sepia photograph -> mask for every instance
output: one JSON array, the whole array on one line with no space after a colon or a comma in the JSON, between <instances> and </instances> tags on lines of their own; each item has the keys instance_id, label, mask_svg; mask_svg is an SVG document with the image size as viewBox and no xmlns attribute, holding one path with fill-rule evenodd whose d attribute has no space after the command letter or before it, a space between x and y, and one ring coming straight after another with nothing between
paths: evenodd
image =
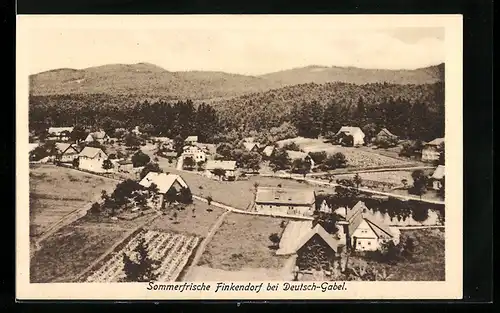
<instances>
[{"instance_id":1,"label":"sepia photograph","mask_svg":"<svg viewBox=\"0 0 500 313\"><path fill-rule=\"evenodd\" d=\"M286 299L417 298L461 297L462 221L461 16L352 16L348 15L260 16L241 15L223 16L25 16L18 16L17 79L17 269L18 293L28 298L72 298L217 299Z\"/></svg>"}]
</instances>

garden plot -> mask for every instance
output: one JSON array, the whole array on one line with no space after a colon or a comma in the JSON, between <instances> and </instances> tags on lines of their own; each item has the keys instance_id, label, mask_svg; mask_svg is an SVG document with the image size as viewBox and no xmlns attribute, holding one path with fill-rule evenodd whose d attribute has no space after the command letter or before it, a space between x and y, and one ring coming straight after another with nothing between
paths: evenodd
<instances>
[{"instance_id":1,"label":"garden plot","mask_svg":"<svg viewBox=\"0 0 500 313\"><path fill-rule=\"evenodd\" d=\"M148 246L148 254L151 258L160 262L160 267L155 271L158 276L158 281L175 281L188 262L189 258L196 248L200 240L198 236L190 236L179 234L162 232L147 230L142 230L130 239L123 247L119 247L99 264L93 272L84 280L87 282L122 282L125 276L124 272L123 253L129 254L138 245L140 240L144 238Z\"/></svg>"}]
</instances>

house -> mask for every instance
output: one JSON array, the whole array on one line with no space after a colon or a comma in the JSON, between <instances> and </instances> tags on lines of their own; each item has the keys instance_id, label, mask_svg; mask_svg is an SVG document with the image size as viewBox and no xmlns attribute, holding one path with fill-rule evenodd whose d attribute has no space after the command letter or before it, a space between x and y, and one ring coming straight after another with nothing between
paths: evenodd
<instances>
[{"instance_id":1,"label":"house","mask_svg":"<svg viewBox=\"0 0 500 313\"><path fill-rule=\"evenodd\" d=\"M31 151L32 151L41 145L38 143L29 143L28 146L28 152L31 153Z\"/></svg>"},{"instance_id":2,"label":"house","mask_svg":"<svg viewBox=\"0 0 500 313\"><path fill-rule=\"evenodd\" d=\"M297 255L296 264L300 271L323 270L329 271L331 269L332 263L337 257L338 247L338 240L331 235L319 224L318 224L299 239L295 249Z\"/></svg>"},{"instance_id":3,"label":"house","mask_svg":"<svg viewBox=\"0 0 500 313\"><path fill-rule=\"evenodd\" d=\"M68 141L70 138L71 134L73 131L74 127L49 127L48 132L47 140L60 141Z\"/></svg>"},{"instance_id":4,"label":"house","mask_svg":"<svg viewBox=\"0 0 500 313\"><path fill-rule=\"evenodd\" d=\"M430 162L435 161L439 159L441 153L440 149L440 145L445 143L444 142L444 138L437 138L425 144L422 150L422 161L426 162Z\"/></svg>"},{"instance_id":5,"label":"house","mask_svg":"<svg viewBox=\"0 0 500 313\"><path fill-rule=\"evenodd\" d=\"M75 144L65 143L57 143L55 144L56 150L56 155L54 156L55 160L56 160L63 163L70 163L79 156L80 150Z\"/></svg>"},{"instance_id":6,"label":"house","mask_svg":"<svg viewBox=\"0 0 500 313\"><path fill-rule=\"evenodd\" d=\"M343 219L336 223L340 226L337 234L339 238L339 243L347 245L349 247L358 251L374 251L380 249L381 245L391 239L395 244L399 243L400 234L398 229L390 227L379 221L376 221L368 212L367 214L368 209L364 203L360 201L351 209L345 208L337 209L335 212Z\"/></svg>"},{"instance_id":7,"label":"house","mask_svg":"<svg viewBox=\"0 0 500 313\"><path fill-rule=\"evenodd\" d=\"M191 157L196 163L201 162L205 162L207 158L207 155L205 151L197 145L187 145L183 147L182 158Z\"/></svg>"},{"instance_id":8,"label":"house","mask_svg":"<svg viewBox=\"0 0 500 313\"><path fill-rule=\"evenodd\" d=\"M104 161L108 159L107 154L99 148L90 147L86 147L78 154L79 164L79 168L81 169L99 173L108 172L111 171L103 169L103 165Z\"/></svg>"},{"instance_id":9,"label":"house","mask_svg":"<svg viewBox=\"0 0 500 313\"><path fill-rule=\"evenodd\" d=\"M133 164L131 160L120 160L116 162L118 171L120 172L124 172L129 173L133 171Z\"/></svg>"},{"instance_id":10,"label":"house","mask_svg":"<svg viewBox=\"0 0 500 313\"><path fill-rule=\"evenodd\" d=\"M222 178L228 180L234 179L235 175L236 167L236 161L226 161L212 160L208 160L205 167L205 171L204 175L207 177L212 178L217 178L221 179ZM224 170L224 177L219 177L214 173L216 169L220 169Z\"/></svg>"},{"instance_id":11,"label":"house","mask_svg":"<svg viewBox=\"0 0 500 313\"><path fill-rule=\"evenodd\" d=\"M185 144L188 145L193 145L197 143L198 141L198 136L188 136L184 141Z\"/></svg>"},{"instance_id":12,"label":"house","mask_svg":"<svg viewBox=\"0 0 500 313\"><path fill-rule=\"evenodd\" d=\"M444 180L445 176L445 166L443 165L439 165L435 170L431 177L430 176L430 180L432 183L432 188L435 190L440 190L442 186L442 181Z\"/></svg>"},{"instance_id":13,"label":"house","mask_svg":"<svg viewBox=\"0 0 500 313\"><path fill-rule=\"evenodd\" d=\"M338 143L341 144L345 141L345 137L350 136L352 136L353 140L353 146L357 146L365 144L364 143L364 141L365 135L359 127L342 126L340 130L336 133L335 137L338 138Z\"/></svg>"},{"instance_id":14,"label":"house","mask_svg":"<svg viewBox=\"0 0 500 313\"><path fill-rule=\"evenodd\" d=\"M380 131L375 137L375 141L393 140L397 140L398 138L399 137L395 135L390 132L387 128L384 128L380 130Z\"/></svg>"},{"instance_id":15,"label":"house","mask_svg":"<svg viewBox=\"0 0 500 313\"><path fill-rule=\"evenodd\" d=\"M262 154L267 157L270 157L273 153L275 149L275 147L271 145L268 146L267 146L262 150Z\"/></svg>"},{"instance_id":16,"label":"house","mask_svg":"<svg viewBox=\"0 0 500 313\"><path fill-rule=\"evenodd\" d=\"M255 200L255 209L257 212L282 215L293 215L312 216L315 209L315 193L313 189L297 189L285 188L263 187L259 187L257 190Z\"/></svg>"},{"instance_id":17,"label":"house","mask_svg":"<svg viewBox=\"0 0 500 313\"><path fill-rule=\"evenodd\" d=\"M110 137L105 133L107 132L100 130L102 131L98 131L89 133L89 134L84 141L84 142L89 143L93 142L97 142L101 144L109 141L110 139Z\"/></svg>"},{"instance_id":18,"label":"house","mask_svg":"<svg viewBox=\"0 0 500 313\"><path fill-rule=\"evenodd\" d=\"M323 200L323 201L320 207L319 211L323 213L331 213L333 212L331 207L328 204L326 200Z\"/></svg>"},{"instance_id":19,"label":"house","mask_svg":"<svg viewBox=\"0 0 500 313\"><path fill-rule=\"evenodd\" d=\"M247 151L252 152L259 152L259 145L258 143L250 142L244 142L243 145Z\"/></svg>"},{"instance_id":20,"label":"house","mask_svg":"<svg viewBox=\"0 0 500 313\"><path fill-rule=\"evenodd\" d=\"M158 189L158 192L160 196L160 203L163 203L165 194L172 188L176 190L178 195L182 188L189 188L187 184L181 176L173 174L159 173L154 172L150 172L138 183L145 188L149 188L154 183Z\"/></svg>"},{"instance_id":21,"label":"house","mask_svg":"<svg viewBox=\"0 0 500 313\"><path fill-rule=\"evenodd\" d=\"M286 150L288 156L292 162L298 159L310 162L311 166L311 169L313 169L315 165L315 163L313 159L309 156L309 154L304 152L291 150Z\"/></svg>"}]
</instances>

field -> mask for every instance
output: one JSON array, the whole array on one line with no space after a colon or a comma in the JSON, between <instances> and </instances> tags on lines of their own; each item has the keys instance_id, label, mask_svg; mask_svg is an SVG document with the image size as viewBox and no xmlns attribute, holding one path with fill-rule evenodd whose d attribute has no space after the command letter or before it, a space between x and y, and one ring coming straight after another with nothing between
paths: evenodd
<instances>
[{"instance_id":1,"label":"field","mask_svg":"<svg viewBox=\"0 0 500 313\"><path fill-rule=\"evenodd\" d=\"M158 276L157 281L175 281L182 270L187 263L189 258L197 246L200 239L195 236L186 236L186 235L146 230L139 232L128 241L123 247L119 247L97 266L97 270L93 271L86 279L86 282L117 282L122 281L125 276L123 269L123 253L129 254L138 244L141 239L145 239L148 246L148 254L151 258L160 262L159 266L155 271Z\"/></svg>"},{"instance_id":2,"label":"field","mask_svg":"<svg viewBox=\"0 0 500 313\"><path fill-rule=\"evenodd\" d=\"M333 154L339 152L343 153L346 157L349 167L364 168L369 167L392 166L399 165L403 166L405 165L414 164L415 162L389 156L394 154L392 153L384 153L383 150L374 150L363 147L358 148L352 147L345 147L324 142L320 139L297 137L298 138L289 139L278 142L280 146L284 145L288 143L294 142L305 152L325 152L328 154Z\"/></svg>"},{"instance_id":3,"label":"field","mask_svg":"<svg viewBox=\"0 0 500 313\"><path fill-rule=\"evenodd\" d=\"M364 257L352 257L352 262L359 260L367 262L369 266L373 266L379 270L385 269L388 275L392 275L388 280L397 281L445 281L445 242L443 229L422 229L420 230L401 230L401 239L405 236L411 236L416 239L417 243L412 260L408 260L402 261L394 265L376 262Z\"/></svg>"},{"instance_id":4,"label":"field","mask_svg":"<svg viewBox=\"0 0 500 313\"><path fill-rule=\"evenodd\" d=\"M406 178L408 186L413 184L413 180L411 175L412 171L385 171L383 172L375 172L361 173L357 174L365 181L369 181L380 182L390 184L397 186L402 186L402 180ZM356 174L342 174L340 175L335 175L333 179L352 179Z\"/></svg>"},{"instance_id":5,"label":"field","mask_svg":"<svg viewBox=\"0 0 500 313\"><path fill-rule=\"evenodd\" d=\"M30 235L35 237L46 231L48 227L56 223L71 212L84 208L88 204L95 201L100 195L102 190L112 191L118 182L112 180L92 175L75 170L51 165L30 165L30 226L32 232Z\"/></svg>"},{"instance_id":6,"label":"field","mask_svg":"<svg viewBox=\"0 0 500 313\"><path fill-rule=\"evenodd\" d=\"M184 210L176 211L178 215L176 220L172 217L173 213L172 211L167 215L163 215L155 219L152 223L147 226L148 229L152 230L172 232L198 236L199 237L204 239L212 226L224 211L223 209L197 201L192 204L186 206ZM196 209L194 215L193 213L192 208Z\"/></svg>"},{"instance_id":7,"label":"field","mask_svg":"<svg viewBox=\"0 0 500 313\"><path fill-rule=\"evenodd\" d=\"M276 256L269 237L273 233L280 233L281 219L268 217L230 213L226 218L206 248L197 266L206 266L215 269L230 271L237 271L249 268L258 269L271 269L278 270L282 268L288 258Z\"/></svg>"},{"instance_id":8,"label":"field","mask_svg":"<svg viewBox=\"0 0 500 313\"><path fill-rule=\"evenodd\" d=\"M89 266L107 250L126 235L128 229L102 225L99 227L88 227L71 225L62 228L44 241L40 250L36 251L30 261L30 279L32 283L65 282L74 282L77 275Z\"/></svg>"}]
</instances>

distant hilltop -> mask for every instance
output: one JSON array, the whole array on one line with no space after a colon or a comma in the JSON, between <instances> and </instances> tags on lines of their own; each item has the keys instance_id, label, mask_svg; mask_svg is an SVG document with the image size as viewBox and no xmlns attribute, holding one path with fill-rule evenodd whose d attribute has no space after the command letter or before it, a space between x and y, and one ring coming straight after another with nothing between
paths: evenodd
<instances>
[{"instance_id":1,"label":"distant hilltop","mask_svg":"<svg viewBox=\"0 0 500 313\"><path fill-rule=\"evenodd\" d=\"M437 65L418 69L408 70L365 69L352 67L320 66L315 65L292 69L256 76L207 71L193 71L171 72L151 63L138 63L136 64L110 64L82 69L60 68L39 73L30 76L30 94L35 95L79 94L142 95L175 98L205 99L231 97L295 85L310 83L322 84L332 82L342 82L355 84L380 83L403 84L429 84L444 81L444 63Z\"/></svg>"}]
</instances>

